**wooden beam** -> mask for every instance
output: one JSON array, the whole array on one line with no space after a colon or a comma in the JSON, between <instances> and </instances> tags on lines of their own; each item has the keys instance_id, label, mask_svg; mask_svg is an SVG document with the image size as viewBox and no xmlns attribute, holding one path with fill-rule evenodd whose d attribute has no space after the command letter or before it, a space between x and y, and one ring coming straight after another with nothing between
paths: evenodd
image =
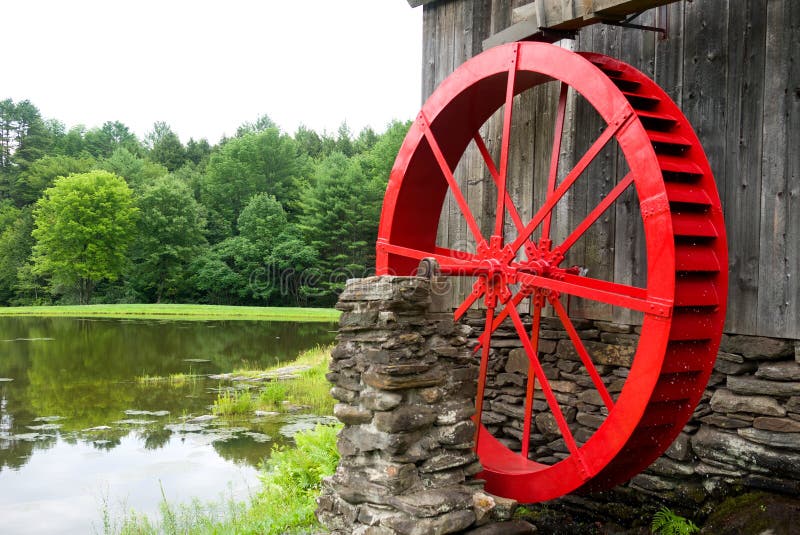
<instances>
[{"instance_id":1,"label":"wooden beam","mask_svg":"<svg viewBox=\"0 0 800 535\"><path fill-rule=\"evenodd\" d=\"M672 3L679 0L536 0L532 3L519 7L512 12L512 25L486 39L483 44L484 49L513 41L530 40L554 42L570 32L576 31L586 26L604 21L617 22L624 20L628 16L652 8ZM558 32L568 32L563 35Z\"/></svg>"},{"instance_id":2,"label":"wooden beam","mask_svg":"<svg viewBox=\"0 0 800 535\"><path fill-rule=\"evenodd\" d=\"M432 2L437 0L408 0L410 7L415 8Z\"/></svg>"}]
</instances>

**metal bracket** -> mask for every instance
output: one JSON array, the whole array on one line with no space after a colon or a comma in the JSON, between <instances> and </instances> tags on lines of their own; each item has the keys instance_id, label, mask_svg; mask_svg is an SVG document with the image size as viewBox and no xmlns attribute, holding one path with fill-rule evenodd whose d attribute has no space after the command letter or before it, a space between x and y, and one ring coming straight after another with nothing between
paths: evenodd
<instances>
[{"instance_id":1,"label":"metal bracket","mask_svg":"<svg viewBox=\"0 0 800 535\"><path fill-rule=\"evenodd\" d=\"M636 24L631 22L639 16L643 12L637 12L621 21L607 20L602 20L603 24L646 31L650 31L659 33L661 39L667 39L667 29L655 26Z\"/></svg>"}]
</instances>

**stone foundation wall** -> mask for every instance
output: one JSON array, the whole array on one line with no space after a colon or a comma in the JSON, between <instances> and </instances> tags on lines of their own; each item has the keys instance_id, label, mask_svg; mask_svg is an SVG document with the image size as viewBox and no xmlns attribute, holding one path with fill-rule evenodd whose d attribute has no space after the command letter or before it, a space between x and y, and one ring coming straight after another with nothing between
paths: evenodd
<instances>
[{"instance_id":1,"label":"stone foundation wall","mask_svg":"<svg viewBox=\"0 0 800 535\"><path fill-rule=\"evenodd\" d=\"M339 437L340 464L334 476L326 480L316 515L334 533L404 534L461 532L491 520L507 518L514 505L484 494L481 482L471 478L482 469L473 451L474 427L472 420L478 360L471 350L483 327L483 314L472 310L461 323L453 323L451 311L445 310L442 289L430 290L442 280L411 277L374 277L349 282L336 307L343 311L329 376L337 403L334 414L346 425ZM608 492L587 496L567 496L548 504L625 522L641 520L644 511L664 505L701 514L726 496L756 489L800 495L800 341L725 335L708 387L690 422L664 455L631 481ZM603 422L607 411L557 318L543 318L539 347L542 366L577 442L581 445ZM528 360L509 321L494 335L482 422L511 449L519 451ZM598 321L573 321L612 396L623 388L638 342L638 327ZM536 416L530 451L540 462L555 463L569 454L541 393L538 389L534 408Z\"/></svg>"},{"instance_id":2,"label":"stone foundation wall","mask_svg":"<svg viewBox=\"0 0 800 535\"><path fill-rule=\"evenodd\" d=\"M332 394L339 401L333 412L345 425L337 441L341 459L335 475L325 480L322 496L318 500L317 518L334 533L385 534L439 534L460 532L474 525L485 524L502 509L508 513L511 506L482 493L482 482L470 478L482 469L473 450L475 428L472 417L478 367L468 346L471 327L454 323L452 313L443 309L431 296L430 286L437 282L415 277L374 277L349 281L336 306L343 312L328 378L333 383Z\"/></svg>"},{"instance_id":3,"label":"stone foundation wall","mask_svg":"<svg viewBox=\"0 0 800 535\"><path fill-rule=\"evenodd\" d=\"M692 418L667 452L644 472L613 492L588 498L570 497L562 500L592 510L611 508L618 512L627 510L620 503L639 506L651 502L695 509L715 502L723 496L751 489L761 489L797 495L800 491L800 341L744 336L725 335L709 385ZM607 412L558 318L543 318L539 350L543 368L578 443L582 444L604 420ZM528 363L512 325L508 320L494 336L483 423L511 449L520 450L522 436L522 420ZM638 340L638 327L598 321L574 320L575 325L613 397L621 389L629 370ZM537 460L551 464L567 456L567 449L539 389L533 405L536 415L530 450ZM464 323L474 328L475 336L482 330L484 317L477 311L470 311Z\"/></svg>"}]
</instances>

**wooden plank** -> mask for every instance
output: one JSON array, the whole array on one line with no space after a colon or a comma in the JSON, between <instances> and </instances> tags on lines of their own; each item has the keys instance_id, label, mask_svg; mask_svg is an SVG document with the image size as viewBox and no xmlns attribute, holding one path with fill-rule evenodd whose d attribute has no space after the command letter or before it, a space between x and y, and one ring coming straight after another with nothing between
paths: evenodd
<instances>
[{"instance_id":1,"label":"wooden plank","mask_svg":"<svg viewBox=\"0 0 800 535\"><path fill-rule=\"evenodd\" d=\"M422 59L422 71L421 104L423 104L432 93L435 88L435 70L436 60L435 53L439 36L437 32L437 20L438 8L435 6L426 6L423 10L423 36Z\"/></svg>"},{"instance_id":2,"label":"wooden plank","mask_svg":"<svg viewBox=\"0 0 800 535\"><path fill-rule=\"evenodd\" d=\"M439 0L408 0L410 7L414 8L428 4L438 1Z\"/></svg>"},{"instance_id":3,"label":"wooden plank","mask_svg":"<svg viewBox=\"0 0 800 535\"><path fill-rule=\"evenodd\" d=\"M764 112L764 77L753 73L764 73L766 46L766 0L743 0L736 10L729 12L729 41L725 175L717 178L724 210L729 244L736 244L729 249L729 264L730 274L727 323L726 329L738 332L756 333L757 329L760 241L760 227L753 215L759 213L761 200L762 137Z\"/></svg>"},{"instance_id":4,"label":"wooden plank","mask_svg":"<svg viewBox=\"0 0 800 535\"><path fill-rule=\"evenodd\" d=\"M784 198L787 205L786 244L787 270L786 284L787 308L786 329L779 334L783 337L800 339L800 152L798 148L800 144L800 62L796 59L800 57L800 3L787 1L788 9L784 20L791 39L786 50L786 56L791 59L787 88L788 112L787 121L788 127L786 148L787 154L787 170L786 174L787 194Z\"/></svg>"},{"instance_id":5,"label":"wooden plank","mask_svg":"<svg viewBox=\"0 0 800 535\"><path fill-rule=\"evenodd\" d=\"M682 100L683 82L684 27L684 3L674 3L668 6L658 7L655 25L666 29L668 33L662 38L656 39L655 75L654 79L657 84L668 93L672 100L680 105Z\"/></svg>"},{"instance_id":6,"label":"wooden plank","mask_svg":"<svg viewBox=\"0 0 800 535\"><path fill-rule=\"evenodd\" d=\"M795 0L772 0L767 5L767 34L764 78L765 83L762 175L760 257L759 279L767 283L758 285L758 333L769 336L797 335L797 316L798 296L797 273L798 208L799 210L797 176L791 177L792 170L797 171L797 143L793 147L789 142L790 138L796 143L798 136L790 131L797 129L797 125L789 122L790 115L797 118L795 101L797 88L790 85L790 71L797 84L797 68L793 66L793 53L797 54L796 36L798 23ZM792 253L796 256L790 259Z\"/></svg>"},{"instance_id":7,"label":"wooden plank","mask_svg":"<svg viewBox=\"0 0 800 535\"><path fill-rule=\"evenodd\" d=\"M436 22L436 32L437 36L434 55L434 72L435 86L439 85L453 70L454 52L453 43L455 6L457 2L450 1L434 5L437 11ZM447 246L449 238L449 228L452 218L451 213L454 202L452 194L448 188L443 204L437 232L437 245Z\"/></svg>"}]
</instances>

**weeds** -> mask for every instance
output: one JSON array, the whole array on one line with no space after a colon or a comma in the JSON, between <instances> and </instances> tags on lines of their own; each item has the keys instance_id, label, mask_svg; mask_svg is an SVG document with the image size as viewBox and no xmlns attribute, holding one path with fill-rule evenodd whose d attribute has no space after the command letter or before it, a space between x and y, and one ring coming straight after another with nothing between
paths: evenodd
<instances>
[{"instance_id":1,"label":"weeds","mask_svg":"<svg viewBox=\"0 0 800 535\"><path fill-rule=\"evenodd\" d=\"M173 505L167 502L163 489L159 517L156 521L133 511L126 511L121 519L115 520L107 502L103 502L102 525L104 535L211 534L258 534L269 535L303 533L320 529L314 516L315 502L323 478L334 472L339 459L336 447L336 436L339 426L320 426L312 430L298 433L295 437L296 447L275 447L269 460L262 466L260 491L247 503L236 502L233 498L205 504L196 499L188 504Z\"/></svg>"}]
</instances>

